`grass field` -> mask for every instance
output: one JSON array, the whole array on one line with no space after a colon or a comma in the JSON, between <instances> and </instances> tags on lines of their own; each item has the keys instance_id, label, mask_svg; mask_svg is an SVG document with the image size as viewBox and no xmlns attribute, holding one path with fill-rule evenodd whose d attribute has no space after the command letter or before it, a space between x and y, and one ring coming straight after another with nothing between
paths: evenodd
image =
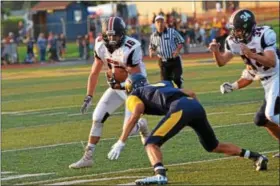
<instances>
[{"instance_id":1,"label":"grass field","mask_svg":"<svg viewBox=\"0 0 280 186\"><path fill-rule=\"evenodd\" d=\"M109 161L106 157L111 147L116 141L121 132L123 116L122 107L106 122L103 132L103 139L97 146L93 167L80 170L70 170L68 165L81 158L91 125L91 112L94 106L86 116L79 114L79 109L85 95L87 78L90 70L90 65L81 65L77 66L43 67L20 69L5 69L2 73L2 94L1 98L2 116L2 150L1 179L2 185L24 184L29 185L56 184L95 185L111 185L131 183L137 178L151 175L152 171L138 135L129 139L119 161ZM279 160L271 157L273 153L279 151L279 144L262 128L256 127L253 123L254 114L262 103L264 93L260 83L256 82L247 88L227 95L220 95L219 86L225 81L232 82L239 77L244 65L237 59L225 67L219 68L212 63L197 59L193 61L184 60L184 86L194 90L207 111L209 120L213 127L219 140L223 141L232 142L242 147L265 153L269 159L269 170L264 172L255 172L251 161L208 153L201 147L194 132L187 128L163 146L164 161L168 169L169 182L172 184L197 185L279 185ZM155 61L147 62L148 76L150 82L155 82L159 80L159 72ZM104 76L100 75L98 87L94 99L94 105L107 87ZM156 125L160 118L148 116L150 129Z\"/></svg>"}]
</instances>

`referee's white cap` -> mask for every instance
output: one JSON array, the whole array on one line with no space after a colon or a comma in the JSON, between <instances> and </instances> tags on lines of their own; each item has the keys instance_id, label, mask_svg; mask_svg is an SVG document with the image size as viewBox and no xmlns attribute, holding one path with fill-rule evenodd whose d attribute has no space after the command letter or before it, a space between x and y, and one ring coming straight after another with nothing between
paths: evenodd
<instances>
[{"instance_id":1,"label":"referee's white cap","mask_svg":"<svg viewBox=\"0 0 280 186\"><path fill-rule=\"evenodd\" d=\"M163 19L164 21L164 16L160 15L157 15L155 19L155 21L160 20L158 19Z\"/></svg>"}]
</instances>

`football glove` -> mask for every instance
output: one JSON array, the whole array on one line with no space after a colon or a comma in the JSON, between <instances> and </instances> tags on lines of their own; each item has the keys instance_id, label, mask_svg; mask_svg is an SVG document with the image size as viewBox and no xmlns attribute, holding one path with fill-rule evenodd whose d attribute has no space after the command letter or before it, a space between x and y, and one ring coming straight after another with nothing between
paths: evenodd
<instances>
[{"instance_id":1,"label":"football glove","mask_svg":"<svg viewBox=\"0 0 280 186\"><path fill-rule=\"evenodd\" d=\"M124 90L124 88L121 84L121 83L116 80L115 81L114 73L111 78L107 77L107 82L109 86L113 89L119 89Z\"/></svg>"},{"instance_id":2,"label":"football glove","mask_svg":"<svg viewBox=\"0 0 280 186\"><path fill-rule=\"evenodd\" d=\"M88 95L87 95L84 100L84 102L80 110L82 114L85 114L91 105L92 101L92 96Z\"/></svg>"},{"instance_id":3,"label":"football glove","mask_svg":"<svg viewBox=\"0 0 280 186\"><path fill-rule=\"evenodd\" d=\"M229 93L233 91L233 87L231 83L227 82L223 83L220 87L220 90L222 94L224 94Z\"/></svg>"},{"instance_id":4,"label":"football glove","mask_svg":"<svg viewBox=\"0 0 280 186\"><path fill-rule=\"evenodd\" d=\"M123 141L118 140L111 148L110 152L109 152L107 157L109 158L107 159L114 160L115 160L119 158L121 152L125 146L125 143L121 142Z\"/></svg>"}]
</instances>

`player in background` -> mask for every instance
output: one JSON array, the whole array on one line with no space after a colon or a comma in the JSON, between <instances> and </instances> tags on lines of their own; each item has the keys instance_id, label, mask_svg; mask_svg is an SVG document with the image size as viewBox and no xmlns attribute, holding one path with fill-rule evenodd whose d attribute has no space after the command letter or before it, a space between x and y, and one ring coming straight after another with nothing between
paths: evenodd
<instances>
[{"instance_id":1,"label":"player in background","mask_svg":"<svg viewBox=\"0 0 280 186\"><path fill-rule=\"evenodd\" d=\"M123 104L127 97L124 88L124 82L120 82L114 77L118 77L117 73L121 70L126 70L129 74L140 73L146 77L146 70L142 58L141 44L136 40L126 35L126 26L123 20L119 17L110 17L104 21L102 25L102 37L98 37L95 42L95 50L94 48L95 57L90 74L89 75L87 87L87 95L81 108L81 112L85 113L90 106L98 82L98 77L104 64L112 71L112 77L107 77L107 81L110 87L103 94L94 110L92 117L92 125L84 155L80 160L70 165L69 168L77 168L90 167L93 163L92 156L99 141L102 133L103 124L109 116ZM140 131L141 139L144 144L145 138L149 132L147 126L147 121L142 118L137 121L134 129L131 131L131 135ZM130 115L130 113L126 108L125 113L124 124Z\"/></svg>"},{"instance_id":2,"label":"player in background","mask_svg":"<svg viewBox=\"0 0 280 186\"><path fill-rule=\"evenodd\" d=\"M219 142L211 126L208 121L206 113L202 105L198 101L197 99L190 96L188 91L181 89L174 88L174 85L169 81L163 81L159 83L149 85L146 80L145 77L140 74L133 74L127 79L125 88L129 95L126 101L127 107L132 113L126 124L122 134L109 153L107 158L113 160L118 158L118 154L115 154L115 149L122 150L129 135L129 134L134 127L136 121L140 118L142 114L153 115L160 115L164 117L162 119L152 131L145 144L145 149L151 164L154 168L154 176L144 178L135 181L138 185L153 184L166 184L168 181L166 174L166 170L163 164L163 156L160 147L167 141L179 133L185 126L189 126L195 131L199 138L199 140L204 149L209 152L222 153L232 156L238 156L250 159L254 162L257 171L266 170L268 161L266 157L256 152L244 149L230 143Z\"/></svg>"},{"instance_id":3,"label":"player in background","mask_svg":"<svg viewBox=\"0 0 280 186\"><path fill-rule=\"evenodd\" d=\"M259 126L263 126L272 134L279 134L279 116L280 111L279 107L280 103L279 90L279 54L276 47L276 33L268 26L257 26L254 14L249 10L241 9L234 12L230 18L230 26L232 29L231 33L227 38L225 44L225 52L221 53L219 50L219 44L214 39L209 46L209 50L212 52L217 65L221 67L225 65L236 55L241 56L241 57L246 65L250 66L254 74L258 76L265 91L265 101L257 115L256 114L255 123ZM233 90L239 88L239 83L233 83L231 86ZM275 126L276 123L278 127Z\"/></svg>"}]
</instances>

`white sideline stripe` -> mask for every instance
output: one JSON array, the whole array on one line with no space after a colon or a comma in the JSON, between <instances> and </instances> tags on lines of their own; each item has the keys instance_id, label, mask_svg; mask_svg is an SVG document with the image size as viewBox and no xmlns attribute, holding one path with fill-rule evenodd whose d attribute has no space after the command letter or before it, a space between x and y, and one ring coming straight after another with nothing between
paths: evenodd
<instances>
[{"instance_id":1,"label":"white sideline stripe","mask_svg":"<svg viewBox=\"0 0 280 186\"><path fill-rule=\"evenodd\" d=\"M56 182L63 181L71 179L79 179L88 177L93 176L99 176L111 174L123 173L135 171L146 170L151 169L151 167L141 167L143 168L127 169L128 170L114 171L108 172L96 174L92 174L80 176L67 177L59 178L51 180L40 181L36 182L30 182L19 184L17 185L21 185L42 184L50 182ZM229 159L240 158L236 156L232 156L230 157L219 158L206 160L192 161L188 162L171 164L167 164L166 167L179 166L183 165L187 165L201 163L209 162L220 161ZM270 153L279 152L279 149L276 150L260 152L261 154L265 154Z\"/></svg>"},{"instance_id":2,"label":"white sideline stripe","mask_svg":"<svg viewBox=\"0 0 280 186\"><path fill-rule=\"evenodd\" d=\"M46 185L69 185L78 184L92 182L107 181L112 180L127 179L138 178L142 178L145 176L122 176L120 177L103 178L93 179L80 180L68 181L64 182L60 182L49 184Z\"/></svg>"},{"instance_id":3,"label":"white sideline stripe","mask_svg":"<svg viewBox=\"0 0 280 186\"><path fill-rule=\"evenodd\" d=\"M1 178L1 181L6 181L15 179L19 179L28 177L41 176L42 176L54 174L56 173L39 173L37 174L26 174L14 176L4 177L6 178Z\"/></svg>"},{"instance_id":4,"label":"white sideline stripe","mask_svg":"<svg viewBox=\"0 0 280 186\"><path fill-rule=\"evenodd\" d=\"M5 172L1 172L1 175L10 174L15 172L7 171L3 171Z\"/></svg>"},{"instance_id":5,"label":"white sideline stripe","mask_svg":"<svg viewBox=\"0 0 280 186\"><path fill-rule=\"evenodd\" d=\"M252 115L256 113L257 112L253 112L249 113L237 114L238 115Z\"/></svg>"},{"instance_id":6,"label":"white sideline stripe","mask_svg":"<svg viewBox=\"0 0 280 186\"><path fill-rule=\"evenodd\" d=\"M6 150L2 151L2 153L9 152L13 152L29 150L37 149L48 148L60 146L71 145L75 144L79 144L82 142L80 141L76 142L72 142L56 144L41 146L34 147L30 147L19 149L14 149ZM245 123L240 123L225 125L214 126L211 128L222 128L238 126L243 125L252 124L252 122L243 122ZM102 141L115 140L118 138L114 137L116 138L106 138L99 140ZM182 131L181 133L189 131L192 131L192 129L188 128L187 129ZM132 138L140 136L138 135L132 135L134 136L129 136L129 138ZM82 141L84 143L88 141Z\"/></svg>"}]
</instances>

